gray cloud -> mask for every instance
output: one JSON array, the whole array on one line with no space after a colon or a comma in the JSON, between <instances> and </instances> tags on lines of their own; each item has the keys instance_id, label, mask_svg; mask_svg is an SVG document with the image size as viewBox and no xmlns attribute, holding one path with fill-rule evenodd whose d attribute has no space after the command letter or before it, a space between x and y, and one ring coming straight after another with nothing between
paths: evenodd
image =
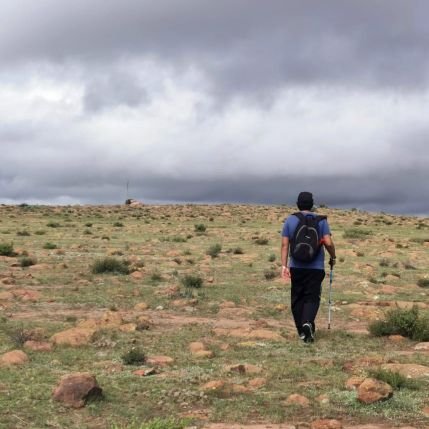
<instances>
[{"instance_id":1,"label":"gray cloud","mask_svg":"<svg viewBox=\"0 0 429 429\"><path fill-rule=\"evenodd\" d=\"M362 0L358 2L294 0L183 0L122 0L44 0L5 0L0 15L0 139L2 162L0 173L0 202L122 202L127 178L137 199L163 201L293 203L300 189L312 190L319 201L336 206L349 206L408 213L429 213L429 153L426 149L429 135L425 113L429 104L429 34L426 21L429 9L427 0Z\"/></svg>"},{"instance_id":2,"label":"gray cloud","mask_svg":"<svg viewBox=\"0 0 429 429\"><path fill-rule=\"evenodd\" d=\"M397 0L346 2L339 0L328 0L324 2L273 0L267 2L240 0L229 1L189 0L179 2L128 0L123 1L81 0L70 2L51 0L36 4L30 0L16 0L6 2L0 36L0 62L46 60L59 62L72 58L83 62L98 61L109 63L127 57L149 57L178 68L192 64L204 71L213 84L213 91L223 94L269 91L283 85L336 83L355 86L368 85L411 88L422 88L428 84L429 58L426 53L429 41L426 18L429 12L429 4L424 0Z\"/></svg>"}]
</instances>

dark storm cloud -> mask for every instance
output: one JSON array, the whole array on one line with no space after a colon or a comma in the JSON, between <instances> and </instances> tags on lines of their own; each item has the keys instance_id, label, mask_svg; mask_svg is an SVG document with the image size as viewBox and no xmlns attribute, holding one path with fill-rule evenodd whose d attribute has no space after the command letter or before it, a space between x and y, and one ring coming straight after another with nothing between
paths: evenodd
<instances>
[{"instance_id":1,"label":"dark storm cloud","mask_svg":"<svg viewBox=\"0 0 429 429\"><path fill-rule=\"evenodd\" d=\"M0 24L0 61L5 62L35 60L62 61L72 58L84 62L99 61L109 63L125 56L150 58L179 68L194 65L203 70L211 80L214 92L222 94L259 92L287 85L315 83L334 83L354 86L369 85L388 87L420 88L428 83L429 58L427 54L429 35L426 17L429 13L429 3L425 0L361 0L357 2L346 2L342 0L311 1L271 0L262 2L257 0L186 0L178 2L163 0L154 1L130 0L119 1L105 0L79 0L72 2L53 0L38 2L30 0L14 0L5 4Z\"/></svg>"},{"instance_id":2,"label":"dark storm cloud","mask_svg":"<svg viewBox=\"0 0 429 429\"><path fill-rule=\"evenodd\" d=\"M317 201L336 206L349 206L410 213L429 213L429 164L427 112L429 104L429 3L425 0L310 0L156 0L42 0L4 0L0 12L0 149L3 157L0 172L0 202L44 201L49 202L122 202L125 196L125 182L129 179L136 199L161 201L293 203L300 189L314 191Z\"/></svg>"}]
</instances>

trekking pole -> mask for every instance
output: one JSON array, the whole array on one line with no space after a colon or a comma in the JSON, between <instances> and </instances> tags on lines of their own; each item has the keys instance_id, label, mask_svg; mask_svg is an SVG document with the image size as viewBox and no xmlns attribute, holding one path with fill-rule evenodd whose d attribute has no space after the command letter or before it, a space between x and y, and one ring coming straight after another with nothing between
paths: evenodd
<instances>
[{"instance_id":1,"label":"trekking pole","mask_svg":"<svg viewBox=\"0 0 429 429\"><path fill-rule=\"evenodd\" d=\"M331 298L332 290L333 272L333 267L331 267L330 274L329 292L328 305L328 330L330 330L331 322L331 305L332 303Z\"/></svg>"}]
</instances>

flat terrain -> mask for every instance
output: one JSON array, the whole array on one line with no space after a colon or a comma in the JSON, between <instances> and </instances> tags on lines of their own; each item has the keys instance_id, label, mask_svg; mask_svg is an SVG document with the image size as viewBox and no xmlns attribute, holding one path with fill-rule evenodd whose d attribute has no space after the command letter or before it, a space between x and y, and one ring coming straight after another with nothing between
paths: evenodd
<instances>
[{"instance_id":1,"label":"flat terrain","mask_svg":"<svg viewBox=\"0 0 429 429\"><path fill-rule=\"evenodd\" d=\"M22 365L0 365L0 428L138 428L146 422L175 417L178 427L236 428L241 427L307 427L320 418L338 419L346 428L372 424L387 427L429 427L429 376L418 374L415 386L396 389L389 400L366 405L356 400L356 391L345 387L350 377L363 377L390 363L429 367L429 352L408 338L370 336L368 324L383 317L387 309L419 307L422 314L429 313L427 280L429 276L429 219L320 208L317 212L328 215L339 259L334 270L332 328L327 330L328 278L325 282L314 345L306 346L297 338L290 313L289 285L280 279L280 233L284 217L296 210L286 206L217 205L44 207L24 206L0 206L0 248L12 244L14 255L0 257L0 355L13 350L23 350L30 360ZM52 392L62 376L75 372L88 372L95 375L104 395L104 400L91 401L82 409L69 408L52 399ZM93 273L94 262L107 256L123 262L130 274ZM74 327L82 329L78 344L61 344L54 335L65 331L65 338ZM133 350L144 353L147 362L129 366L123 358ZM290 400L292 394L302 394L309 402L301 405ZM158 420L158 429L176 427L164 420ZM28 340L44 345L47 350L39 351ZM154 368L152 376L135 371Z\"/></svg>"}]
</instances>

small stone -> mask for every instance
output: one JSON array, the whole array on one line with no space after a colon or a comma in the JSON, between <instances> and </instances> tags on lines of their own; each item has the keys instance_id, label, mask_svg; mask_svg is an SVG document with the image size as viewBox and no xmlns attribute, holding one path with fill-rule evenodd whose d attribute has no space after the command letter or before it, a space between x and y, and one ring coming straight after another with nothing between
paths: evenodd
<instances>
[{"instance_id":1,"label":"small stone","mask_svg":"<svg viewBox=\"0 0 429 429\"><path fill-rule=\"evenodd\" d=\"M389 335L388 338L390 341L395 342L402 342L407 339L401 335Z\"/></svg>"},{"instance_id":2,"label":"small stone","mask_svg":"<svg viewBox=\"0 0 429 429\"><path fill-rule=\"evenodd\" d=\"M320 420L316 420L311 423L311 429L342 429L343 427L341 422L337 420L333 419L318 419Z\"/></svg>"},{"instance_id":3,"label":"small stone","mask_svg":"<svg viewBox=\"0 0 429 429\"><path fill-rule=\"evenodd\" d=\"M330 400L328 395L326 394L322 394L318 396L317 395L316 400L317 402L322 405L326 405L330 403Z\"/></svg>"},{"instance_id":4,"label":"small stone","mask_svg":"<svg viewBox=\"0 0 429 429\"><path fill-rule=\"evenodd\" d=\"M128 333L132 332L135 332L137 329L137 325L134 323L128 323L120 326L119 329L122 332Z\"/></svg>"},{"instance_id":5,"label":"small stone","mask_svg":"<svg viewBox=\"0 0 429 429\"><path fill-rule=\"evenodd\" d=\"M44 342L38 341L29 340L24 343L24 348L26 348L33 351L52 351L52 344L48 342Z\"/></svg>"},{"instance_id":6,"label":"small stone","mask_svg":"<svg viewBox=\"0 0 429 429\"><path fill-rule=\"evenodd\" d=\"M266 378L261 377L257 377L259 378L255 378L248 381L250 382L248 383L250 387L257 389L264 386L267 382Z\"/></svg>"},{"instance_id":7,"label":"small stone","mask_svg":"<svg viewBox=\"0 0 429 429\"><path fill-rule=\"evenodd\" d=\"M164 307L160 305L156 307L157 312L158 311L160 311L164 310Z\"/></svg>"},{"instance_id":8,"label":"small stone","mask_svg":"<svg viewBox=\"0 0 429 429\"><path fill-rule=\"evenodd\" d=\"M215 380L204 384L201 388L201 390L206 391L215 391L220 390L225 386L225 382L222 380Z\"/></svg>"},{"instance_id":9,"label":"small stone","mask_svg":"<svg viewBox=\"0 0 429 429\"><path fill-rule=\"evenodd\" d=\"M429 342L422 342L415 345L414 350L421 351L429 351Z\"/></svg>"},{"instance_id":10,"label":"small stone","mask_svg":"<svg viewBox=\"0 0 429 429\"><path fill-rule=\"evenodd\" d=\"M149 307L149 305L145 302L139 302L141 303L137 303L134 307L135 310L139 311L143 311L148 309Z\"/></svg>"},{"instance_id":11,"label":"small stone","mask_svg":"<svg viewBox=\"0 0 429 429\"><path fill-rule=\"evenodd\" d=\"M345 386L347 390L355 390L360 386L358 385L362 384L365 379L364 377L353 376L347 380Z\"/></svg>"},{"instance_id":12,"label":"small stone","mask_svg":"<svg viewBox=\"0 0 429 429\"><path fill-rule=\"evenodd\" d=\"M174 359L168 356L158 355L160 356L149 356L147 359L147 363L151 365L158 366L166 366L171 364L174 363Z\"/></svg>"},{"instance_id":13,"label":"small stone","mask_svg":"<svg viewBox=\"0 0 429 429\"><path fill-rule=\"evenodd\" d=\"M309 399L302 395L298 394L292 394L290 395L289 395L285 402L286 405L295 405L303 407L309 407L310 403Z\"/></svg>"}]
</instances>

